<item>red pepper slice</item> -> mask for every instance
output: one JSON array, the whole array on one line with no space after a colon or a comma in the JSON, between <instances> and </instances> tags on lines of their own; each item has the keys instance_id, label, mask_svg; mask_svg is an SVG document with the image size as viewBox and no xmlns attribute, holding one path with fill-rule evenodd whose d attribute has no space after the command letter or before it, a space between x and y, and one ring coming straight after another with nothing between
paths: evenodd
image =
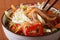
<instances>
[{"instance_id":1,"label":"red pepper slice","mask_svg":"<svg viewBox=\"0 0 60 40\"><path fill-rule=\"evenodd\" d=\"M22 29L20 24L16 24L16 26L15 33L19 34L22 33L23 30Z\"/></svg>"},{"instance_id":2,"label":"red pepper slice","mask_svg":"<svg viewBox=\"0 0 60 40\"><path fill-rule=\"evenodd\" d=\"M60 28L60 23L59 23L55 25L56 28Z\"/></svg>"},{"instance_id":3,"label":"red pepper slice","mask_svg":"<svg viewBox=\"0 0 60 40\"><path fill-rule=\"evenodd\" d=\"M29 6L33 6L35 4L32 3L30 4L29 5Z\"/></svg>"},{"instance_id":4,"label":"red pepper slice","mask_svg":"<svg viewBox=\"0 0 60 40\"><path fill-rule=\"evenodd\" d=\"M11 31L14 31L16 27L13 25L11 27Z\"/></svg>"},{"instance_id":5,"label":"red pepper slice","mask_svg":"<svg viewBox=\"0 0 60 40\"><path fill-rule=\"evenodd\" d=\"M11 31L13 31L14 32L16 28L20 26L20 24L16 24L11 26Z\"/></svg>"},{"instance_id":6,"label":"red pepper slice","mask_svg":"<svg viewBox=\"0 0 60 40\"><path fill-rule=\"evenodd\" d=\"M15 33L19 34L23 33L23 32L22 28L18 29L17 30Z\"/></svg>"},{"instance_id":7,"label":"red pepper slice","mask_svg":"<svg viewBox=\"0 0 60 40\"><path fill-rule=\"evenodd\" d=\"M16 25L17 27L21 25L17 23Z\"/></svg>"},{"instance_id":8,"label":"red pepper slice","mask_svg":"<svg viewBox=\"0 0 60 40\"><path fill-rule=\"evenodd\" d=\"M47 14L52 15L54 13L52 11L48 11Z\"/></svg>"},{"instance_id":9,"label":"red pepper slice","mask_svg":"<svg viewBox=\"0 0 60 40\"><path fill-rule=\"evenodd\" d=\"M36 36L43 35L43 28L41 24L42 23L34 23L36 24L29 26L31 27L26 28L25 32L26 31L25 35L26 33L26 36ZM32 31L36 31L37 28L39 28L38 32L34 33L36 32L29 33Z\"/></svg>"}]
</instances>

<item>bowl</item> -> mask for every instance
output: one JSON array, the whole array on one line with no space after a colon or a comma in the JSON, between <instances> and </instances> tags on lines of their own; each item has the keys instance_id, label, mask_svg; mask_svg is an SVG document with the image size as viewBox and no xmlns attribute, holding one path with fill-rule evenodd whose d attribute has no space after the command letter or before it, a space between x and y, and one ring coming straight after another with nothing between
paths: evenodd
<instances>
[{"instance_id":1,"label":"bowl","mask_svg":"<svg viewBox=\"0 0 60 40\"><path fill-rule=\"evenodd\" d=\"M3 14L1 20L3 29L6 35L9 40L57 40L57 39L60 35L60 31L54 33L50 35L37 37L25 37L27 36L18 35L8 30L5 25L6 19L5 14ZM51 10L56 11L58 13L60 13L59 10L56 9L52 7ZM9 9L8 12L11 12L11 9Z\"/></svg>"}]
</instances>

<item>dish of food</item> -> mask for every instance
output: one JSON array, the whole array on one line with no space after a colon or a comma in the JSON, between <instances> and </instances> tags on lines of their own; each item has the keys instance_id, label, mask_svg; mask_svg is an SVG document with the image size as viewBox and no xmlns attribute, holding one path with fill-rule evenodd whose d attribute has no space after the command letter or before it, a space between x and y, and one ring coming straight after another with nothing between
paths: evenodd
<instances>
[{"instance_id":1,"label":"dish of food","mask_svg":"<svg viewBox=\"0 0 60 40\"><path fill-rule=\"evenodd\" d=\"M31 3L29 4L20 4L20 7L17 8L13 5L11 5L11 13L10 13L7 11L5 11L5 15L7 19L6 20L5 24L7 29L11 31L16 34L27 36L42 36L46 35L51 34L58 31L60 28L60 17L56 11L52 10L47 11L47 12L40 7L41 5L38 3L33 3L35 4ZM58 15L58 16L57 17L57 15Z\"/></svg>"}]
</instances>

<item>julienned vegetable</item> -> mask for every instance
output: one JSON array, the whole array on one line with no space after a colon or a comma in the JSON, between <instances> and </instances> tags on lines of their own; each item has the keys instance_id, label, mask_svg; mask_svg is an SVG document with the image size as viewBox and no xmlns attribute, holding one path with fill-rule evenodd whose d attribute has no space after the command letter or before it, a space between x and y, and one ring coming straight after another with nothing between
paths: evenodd
<instances>
[{"instance_id":1,"label":"julienned vegetable","mask_svg":"<svg viewBox=\"0 0 60 40\"><path fill-rule=\"evenodd\" d=\"M11 20L11 16L10 18L9 15L8 11L5 11L5 15L7 19Z\"/></svg>"},{"instance_id":2,"label":"julienned vegetable","mask_svg":"<svg viewBox=\"0 0 60 40\"><path fill-rule=\"evenodd\" d=\"M47 12L46 11L42 9L42 10L40 10L42 7L41 6L42 4L37 3L37 4L26 4L25 6L24 4L20 4L20 7L19 8L17 8L14 5L11 5L11 8L12 8L12 13L9 13L8 11L5 11L5 15L7 19L6 22L8 22L9 25L7 25L7 23L6 23L6 25L8 27L8 29L17 34L20 34L20 35L25 35L25 36L43 36L43 35L47 35L54 32L59 30L58 29L60 28L60 23L58 22L58 20L57 20L57 16L55 15L56 13L53 12L53 11L49 11ZM9 18L9 21L8 21ZM41 8L40 7L41 7ZM43 10L43 11L42 10ZM59 19L59 18L58 19Z\"/></svg>"}]
</instances>

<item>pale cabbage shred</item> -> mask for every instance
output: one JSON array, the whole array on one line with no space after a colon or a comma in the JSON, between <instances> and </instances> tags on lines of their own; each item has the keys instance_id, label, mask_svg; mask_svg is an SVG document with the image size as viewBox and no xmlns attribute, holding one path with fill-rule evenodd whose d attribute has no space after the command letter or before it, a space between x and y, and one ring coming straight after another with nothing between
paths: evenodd
<instances>
[{"instance_id":1,"label":"pale cabbage shred","mask_svg":"<svg viewBox=\"0 0 60 40\"><path fill-rule=\"evenodd\" d=\"M22 10L18 9L17 9L15 13L14 11L14 15L12 19L12 22L21 24L27 21L30 22L32 21L25 15L25 11L24 11L21 9Z\"/></svg>"}]
</instances>

